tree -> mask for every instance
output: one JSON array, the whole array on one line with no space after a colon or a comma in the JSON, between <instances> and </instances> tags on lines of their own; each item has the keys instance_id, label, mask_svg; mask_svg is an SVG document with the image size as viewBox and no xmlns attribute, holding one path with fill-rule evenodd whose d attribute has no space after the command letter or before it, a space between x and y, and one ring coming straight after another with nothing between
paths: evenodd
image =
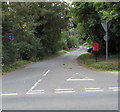
<instances>
[{"instance_id":1,"label":"tree","mask_svg":"<svg viewBox=\"0 0 120 112\"><path fill-rule=\"evenodd\" d=\"M3 16L2 20L3 32L2 36L3 42L3 63L5 64L12 63L16 61L16 59L30 59L33 57L42 57L56 52L61 49L60 48L59 46L61 38L62 38L61 33L63 30L67 28L68 24L68 19L66 19L66 11L68 7L69 6L65 3L58 3L60 2L54 3L40 2L36 3L26 2L17 2L19 3L14 2L10 2L9 6L5 3L2 3L2 12ZM10 33L11 33L15 35L15 36L14 40L9 40L8 35Z\"/></svg>"},{"instance_id":2,"label":"tree","mask_svg":"<svg viewBox=\"0 0 120 112\"><path fill-rule=\"evenodd\" d=\"M112 37L110 41L109 39L109 51L112 53L117 53L118 51L118 42L120 34L118 32L118 28L120 24L118 23L120 19L120 15L118 11L119 7L120 9L119 5L120 3L114 3L110 2L110 3L95 2L91 2L87 3L88 2L85 2L81 3L73 3L74 7L73 10L73 21L77 26L77 28L82 37L81 39L85 40L83 41L92 40L94 42L99 42L101 47L101 53L104 53L105 51L105 40L104 42L103 37L105 33L101 25L101 21L107 21L105 22L112 21L112 24L110 28L109 29L109 34L113 36ZM114 38L116 39L113 39Z\"/></svg>"}]
</instances>

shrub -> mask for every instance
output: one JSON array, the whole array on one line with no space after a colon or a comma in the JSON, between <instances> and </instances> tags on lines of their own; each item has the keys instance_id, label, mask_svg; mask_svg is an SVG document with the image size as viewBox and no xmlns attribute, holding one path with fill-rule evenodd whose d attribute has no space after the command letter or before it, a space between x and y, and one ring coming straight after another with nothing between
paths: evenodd
<instances>
[{"instance_id":1,"label":"shrub","mask_svg":"<svg viewBox=\"0 0 120 112\"><path fill-rule=\"evenodd\" d=\"M61 39L58 43L59 49L66 49L64 50L68 49L67 43L66 39L61 38Z\"/></svg>"},{"instance_id":2,"label":"shrub","mask_svg":"<svg viewBox=\"0 0 120 112\"><path fill-rule=\"evenodd\" d=\"M76 37L72 35L68 37L67 40L68 48L78 48L79 46L79 42L77 37L76 39Z\"/></svg>"},{"instance_id":3,"label":"shrub","mask_svg":"<svg viewBox=\"0 0 120 112\"><path fill-rule=\"evenodd\" d=\"M41 42L41 39L37 38L36 40L36 38L32 38L30 41L30 43L33 47L33 57L39 57L39 58L44 56L45 54L44 48Z\"/></svg>"},{"instance_id":4,"label":"shrub","mask_svg":"<svg viewBox=\"0 0 120 112\"><path fill-rule=\"evenodd\" d=\"M23 60L27 60L31 59L32 55L33 57L33 52L34 50L32 45L27 42L22 42L24 41L20 42L16 44L17 50Z\"/></svg>"},{"instance_id":5,"label":"shrub","mask_svg":"<svg viewBox=\"0 0 120 112\"><path fill-rule=\"evenodd\" d=\"M14 63L16 61L17 53L17 49L16 51L15 47L13 43L8 43L5 45L4 43L2 46L2 63L6 65L12 63Z\"/></svg>"}]
</instances>

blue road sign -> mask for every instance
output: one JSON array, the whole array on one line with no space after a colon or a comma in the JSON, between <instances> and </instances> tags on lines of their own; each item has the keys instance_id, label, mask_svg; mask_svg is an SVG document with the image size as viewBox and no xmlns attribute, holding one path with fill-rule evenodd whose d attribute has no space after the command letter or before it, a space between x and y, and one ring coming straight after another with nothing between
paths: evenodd
<instances>
[{"instance_id":1,"label":"blue road sign","mask_svg":"<svg viewBox=\"0 0 120 112\"><path fill-rule=\"evenodd\" d=\"M14 40L14 34L9 34L8 36L10 40Z\"/></svg>"}]
</instances>

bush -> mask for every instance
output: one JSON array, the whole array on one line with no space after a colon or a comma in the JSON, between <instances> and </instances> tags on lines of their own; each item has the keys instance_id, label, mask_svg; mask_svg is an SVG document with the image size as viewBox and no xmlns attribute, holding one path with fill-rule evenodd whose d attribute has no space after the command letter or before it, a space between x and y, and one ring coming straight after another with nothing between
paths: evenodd
<instances>
[{"instance_id":1,"label":"bush","mask_svg":"<svg viewBox=\"0 0 120 112\"><path fill-rule=\"evenodd\" d=\"M45 52L43 46L41 42L41 39L37 38L39 39L33 38L30 40L30 43L33 47L33 57L39 57L40 58L44 56L45 54Z\"/></svg>"},{"instance_id":2,"label":"bush","mask_svg":"<svg viewBox=\"0 0 120 112\"><path fill-rule=\"evenodd\" d=\"M65 39L61 38L62 39L58 42L58 46L61 48L58 49L64 49L64 50L68 49L67 42Z\"/></svg>"},{"instance_id":3,"label":"bush","mask_svg":"<svg viewBox=\"0 0 120 112\"><path fill-rule=\"evenodd\" d=\"M14 44L10 42L6 44L3 43L2 48L2 63L6 65L12 63L14 63L16 60L17 54L17 50L15 48Z\"/></svg>"},{"instance_id":4,"label":"bush","mask_svg":"<svg viewBox=\"0 0 120 112\"><path fill-rule=\"evenodd\" d=\"M16 44L17 50L23 60L27 60L32 59L30 58L34 55L33 54L34 49L32 45L27 42L22 42L24 41L20 42Z\"/></svg>"},{"instance_id":5,"label":"bush","mask_svg":"<svg viewBox=\"0 0 120 112\"><path fill-rule=\"evenodd\" d=\"M76 37L72 35L73 36L69 36L67 40L68 48L78 48L79 46L79 42L77 37L76 39Z\"/></svg>"}]
</instances>

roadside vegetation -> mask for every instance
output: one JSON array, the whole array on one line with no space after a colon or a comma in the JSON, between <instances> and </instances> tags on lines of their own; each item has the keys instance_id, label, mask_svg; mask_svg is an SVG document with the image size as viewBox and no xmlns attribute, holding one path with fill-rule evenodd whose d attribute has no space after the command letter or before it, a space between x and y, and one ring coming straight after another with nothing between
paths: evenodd
<instances>
[{"instance_id":1,"label":"roadside vegetation","mask_svg":"<svg viewBox=\"0 0 120 112\"><path fill-rule=\"evenodd\" d=\"M79 35L75 29L69 24L70 20L68 19L68 15L67 13L70 7L67 3L49 3L45 2L31 3L25 2L27 3L18 2L20 3L10 2L10 4L2 3L2 16L3 14L2 23L3 28L2 33L2 64L3 72L11 71L24 65L36 61L34 62L51 57L52 57L67 51L71 51L79 47L79 43L78 38L79 40ZM7 36L11 34L15 35L13 40L12 40Z\"/></svg>"},{"instance_id":2,"label":"roadside vegetation","mask_svg":"<svg viewBox=\"0 0 120 112\"><path fill-rule=\"evenodd\" d=\"M118 54L119 50L120 34L119 30L120 24L120 12L119 14L120 7L120 3L108 2L74 2L71 4L63 2L10 2L8 5L5 1L2 5L2 62L3 72L10 71L14 69L22 66L29 63L38 61L46 58L47 57L53 56L57 53L62 50L69 51L79 48L80 45L85 45L90 48L94 42L98 42L100 45L100 52L99 50L100 55L104 55L105 51L105 42L103 38L106 33L102 27L101 22L107 22L109 26L108 33L110 37L108 44L109 52L111 56ZM14 35L14 38L10 39L8 35Z\"/></svg>"},{"instance_id":3,"label":"roadside vegetation","mask_svg":"<svg viewBox=\"0 0 120 112\"><path fill-rule=\"evenodd\" d=\"M118 57L118 55L114 55L108 57L110 58L106 61L105 58L106 57L101 55L97 57L99 58L98 59L96 63L95 56L95 55L91 53L85 53L87 54L82 54L78 59L78 60L80 63L82 65L88 68L96 70L94 69L98 70L111 71L120 71L120 68L118 66L119 62Z\"/></svg>"},{"instance_id":4,"label":"roadside vegetation","mask_svg":"<svg viewBox=\"0 0 120 112\"><path fill-rule=\"evenodd\" d=\"M9 64L5 66L2 67L2 73L3 75L7 73L8 72L10 72L23 67L29 64L35 63L36 62L42 61L46 59L50 59L58 56L64 54L68 52L71 52L77 49L68 49L66 50L61 50L57 52L54 54L50 55L40 58L33 58L29 60L19 60L11 64Z\"/></svg>"}]
</instances>

